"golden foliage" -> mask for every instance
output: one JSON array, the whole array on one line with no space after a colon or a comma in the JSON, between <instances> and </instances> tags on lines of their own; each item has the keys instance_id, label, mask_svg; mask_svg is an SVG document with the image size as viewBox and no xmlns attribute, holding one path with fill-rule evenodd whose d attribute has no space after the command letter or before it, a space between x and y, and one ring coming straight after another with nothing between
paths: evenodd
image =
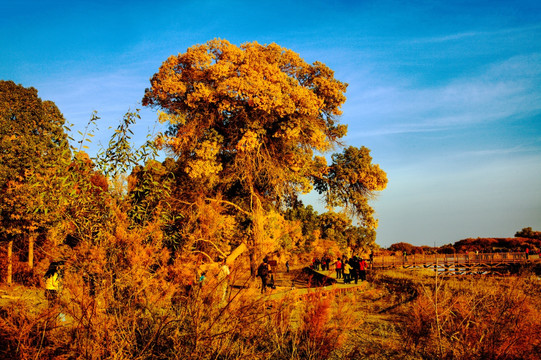
<instances>
[{"instance_id":1,"label":"golden foliage","mask_svg":"<svg viewBox=\"0 0 541 360\"><path fill-rule=\"evenodd\" d=\"M219 151L219 145L217 140L207 140L202 142L194 152L194 157L188 161L185 170L189 177L195 180L201 180L205 179L211 183L217 182L219 173L222 169L222 165L217 158Z\"/></svg>"},{"instance_id":2,"label":"golden foliage","mask_svg":"<svg viewBox=\"0 0 541 360\"><path fill-rule=\"evenodd\" d=\"M298 54L274 44L261 45L256 42L235 46L224 40L214 40L204 44L191 47L184 53L168 58L151 80L152 87L146 91L142 104L159 107L159 119L171 125L170 138L159 140L160 145L165 145L180 157L190 157L189 164L186 169L193 178L220 173L223 182L236 179L256 187L261 194L264 189L282 195L297 191L309 191L311 187L308 178L311 172L313 150L324 152L330 149L345 133L345 126L338 124L336 119L345 100L346 84L334 79L334 73L322 63L307 64ZM219 143L204 144L212 131L223 137ZM221 168L211 161L212 157L220 155ZM191 155L194 150L199 153Z\"/></svg>"}]
</instances>

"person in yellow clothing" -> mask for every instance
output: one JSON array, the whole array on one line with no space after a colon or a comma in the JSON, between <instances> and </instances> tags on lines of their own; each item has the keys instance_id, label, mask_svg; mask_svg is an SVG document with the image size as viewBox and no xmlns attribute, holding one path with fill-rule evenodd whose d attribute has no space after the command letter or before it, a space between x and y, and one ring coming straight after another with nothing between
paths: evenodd
<instances>
[{"instance_id":1,"label":"person in yellow clothing","mask_svg":"<svg viewBox=\"0 0 541 360\"><path fill-rule=\"evenodd\" d=\"M61 285L60 268L61 262L52 262L49 268L44 276L45 284L45 296L48 301L50 306L54 305L58 297L59 290Z\"/></svg>"},{"instance_id":2,"label":"person in yellow clothing","mask_svg":"<svg viewBox=\"0 0 541 360\"><path fill-rule=\"evenodd\" d=\"M343 276L344 282L345 284L349 284L351 280L351 276L350 275L352 267L351 266L349 263L350 262L345 261L343 265Z\"/></svg>"}]
</instances>

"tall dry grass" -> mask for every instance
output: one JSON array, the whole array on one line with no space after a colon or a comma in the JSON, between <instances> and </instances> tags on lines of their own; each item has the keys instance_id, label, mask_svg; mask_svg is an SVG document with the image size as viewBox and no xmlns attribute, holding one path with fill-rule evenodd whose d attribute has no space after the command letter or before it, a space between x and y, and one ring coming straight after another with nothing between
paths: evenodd
<instances>
[{"instance_id":1,"label":"tall dry grass","mask_svg":"<svg viewBox=\"0 0 541 360\"><path fill-rule=\"evenodd\" d=\"M92 254L91 245L83 262L72 261L66 269L63 293L59 302L51 307L32 308L27 302L16 301L0 310L0 358L15 359L335 359L537 359L541 357L541 286L536 276L524 273L519 277L443 279L430 273L383 273L370 277L371 283L362 285L361 291L335 293L322 291L312 293L307 297L299 297L293 292L282 297L263 298L255 288L230 288L226 294L222 291L224 283L211 273L203 286L188 287L181 279L185 276L187 261L166 262L145 233L129 232L117 233L107 253ZM102 267L91 267L85 262L90 257ZM231 277L242 276L235 268ZM111 255L121 248L123 254ZM122 238L120 248L114 244Z\"/></svg>"},{"instance_id":2,"label":"tall dry grass","mask_svg":"<svg viewBox=\"0 0 541 360\"><path fill-rule=\"evenodd\" d=\"M435 278L432 283L426 281L422 283L419 295L412 303L409 311L405 313L401 328L406 350L417 355L421 358L440 359L539 359L541 355L541 318L540 287L536 278L521 276L503 279L486 277L480 278L452 279L443 280Z\"/></svg>"},{"instance_id":3,"label":"tall dry grass","mask_svg":"<svg viewBox=\"0 0 541 360\"><path fill-rule=\"evenodd\" d=\"M195 277L193 259L185 258L172 261L161 241L159 229L153 223L141 228L131 228L119 215L116 229L111 233L100 235L90 241L82 241L65 262L62 294L56 304L33 309L31 303L13 302L9 307L3 307L0 314L0 359L7 359L242 359L326 359L344 342L348 325L347 316L352 317L347 302L336 301L316 292L308 302L288 296L274 300L262 298L257 288L244 289L228 288L225 282L209 270L202 286L190 284ZM232 276L238 276L234 268Z\"/></svg>"},{"instance_id":4,"label":"tall dry grass","mask_svg":"<svg viewBox=\"0 0 541 360\"><path fill-rule=\"evenodd\" d=\"M256 290L233 291L224 305L220 295L211 286L194 290L169 304L157 302L126 303L122 308L109 307L104 309L89 297L76 299L77 304L62 303L35 313L22 303L16 304L0 317L0 358L14 359L326 359L345 342L348 324L346 305L335 306L334 300L319 294L313 296L308 302L290 298L264 302ZM59 312L65 315L67 321L62 321Z\"/></svg>"}]
</instances>

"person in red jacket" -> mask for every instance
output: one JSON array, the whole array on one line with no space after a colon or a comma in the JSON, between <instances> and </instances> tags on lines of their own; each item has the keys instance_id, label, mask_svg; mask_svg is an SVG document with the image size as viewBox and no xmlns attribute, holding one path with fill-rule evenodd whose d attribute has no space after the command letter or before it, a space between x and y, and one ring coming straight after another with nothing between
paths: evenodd
<instances>
[{"instance_id":1,"label":"person in red jacket","mask_svg":"<svg viewBox=\"0 0 541 360\"><path fill-rule=\"evenodd\" d=\"M336 278L339 279L343 278L342 277L342 271L343 265L340 258L338 258L335 263L336 274Z\"/></svg>"},{"instance_id":2,"label":"person in red jacket","mask_svg":"<svg viewBox=\"0 0 541 360\"><path fill-rule=\"evenodd\" d=\"M368 266L366 262L362 257L359 261L360 277L361 281L365 281L366 279L366 271Z\"/></svg>"}]
</instances>

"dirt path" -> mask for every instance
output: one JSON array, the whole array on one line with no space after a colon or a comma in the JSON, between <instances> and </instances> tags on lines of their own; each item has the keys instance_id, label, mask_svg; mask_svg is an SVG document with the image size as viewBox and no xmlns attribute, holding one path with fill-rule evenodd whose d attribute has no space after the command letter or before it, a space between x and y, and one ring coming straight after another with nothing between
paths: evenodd
<instances>
[{"instance_id":1,"label":"dirt path","mask_svg":"<svg viewBox=\"0 0 541 360\"><path fill-rule=\"evenodd\" d=\"M32 287L28 287L21 285L16 284L9 286L2 284L0 287L0 308L8 306L12 303L19 302L23 302L27 304L32 304L33 309L39 309L45 306L47 306L47 302L44 296L44 290L40 288Z\"/></svg>"}]
</instances>

